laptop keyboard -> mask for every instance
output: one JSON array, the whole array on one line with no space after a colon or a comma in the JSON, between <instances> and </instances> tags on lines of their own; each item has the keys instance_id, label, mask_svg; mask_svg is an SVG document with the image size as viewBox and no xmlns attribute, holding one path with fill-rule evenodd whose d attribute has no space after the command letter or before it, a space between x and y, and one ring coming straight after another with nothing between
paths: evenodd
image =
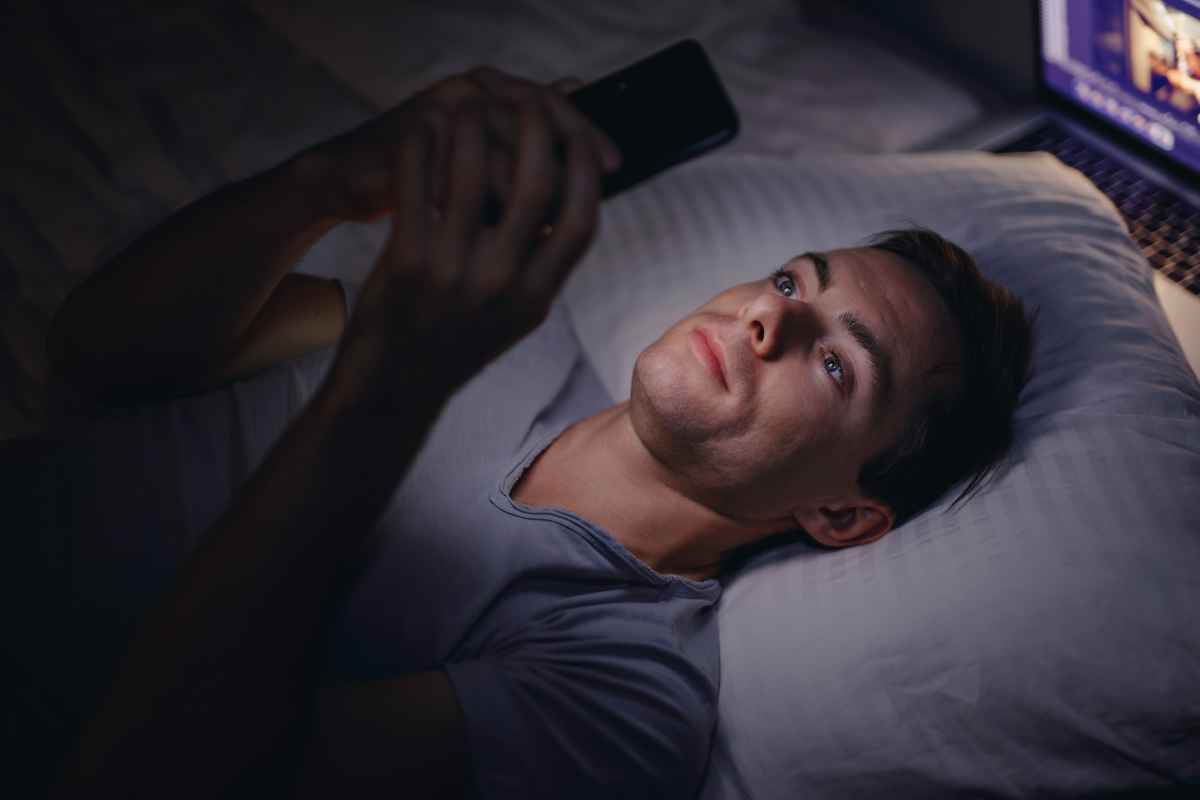
<instances>
[{"instance_id":1,"label":"laptop keyboard","mask_svg":"<svg viewBox=\"0 0 1200 800\"><path fill-rule=\"evenodd\" d=\"M1048 151L1064 163L1080 171L1108 196L1123 215L1131 235L1152 267L1194 294L1200 297L1200 211L1177 194L1143 178L1135 171L1095 149L1056 123L1048 123L998 150L1000 152Z\"/></svg>"}]
</instances>

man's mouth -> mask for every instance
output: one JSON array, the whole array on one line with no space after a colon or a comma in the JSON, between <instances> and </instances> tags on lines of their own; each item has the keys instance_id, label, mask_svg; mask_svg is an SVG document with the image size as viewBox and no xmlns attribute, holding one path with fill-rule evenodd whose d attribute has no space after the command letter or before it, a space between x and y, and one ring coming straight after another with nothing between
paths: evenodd
<instances>
[{"instance_id":1,"label":"man's mouth","mask_svg":"<svg viewBox=\"0 0 1200 800\"><path fill-rule=\"evenodd\" d=\"M709 337L699 328L692 330L689 335L689 343L694 354L697 358L715 377L724 389L728 390L728 384L726 379L724 367L720 359L719 348L714 345Z\"/></svg>"}]
</instances>

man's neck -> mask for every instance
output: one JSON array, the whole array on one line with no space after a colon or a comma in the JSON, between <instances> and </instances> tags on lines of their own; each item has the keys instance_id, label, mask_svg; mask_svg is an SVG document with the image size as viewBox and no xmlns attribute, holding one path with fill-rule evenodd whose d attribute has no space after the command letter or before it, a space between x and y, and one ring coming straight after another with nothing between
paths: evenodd
<instances>
[{"instance_id":1,"label":"man's neck","mask_svg":"<svg viewBox=\"0 0 1200 800\"><path fill-rule=\"evenodd\" d=\"M568 427L527 469L512 491L513 499L531 506L564 508L603 528L641 561L658 572L699 580L716 577L722 560L738 547L782 528L777 524L737 520L722 514L688 495L686 487L677 486L677 477L645 448L633 427L625 401Z\"/></svg>"}]
</instances>

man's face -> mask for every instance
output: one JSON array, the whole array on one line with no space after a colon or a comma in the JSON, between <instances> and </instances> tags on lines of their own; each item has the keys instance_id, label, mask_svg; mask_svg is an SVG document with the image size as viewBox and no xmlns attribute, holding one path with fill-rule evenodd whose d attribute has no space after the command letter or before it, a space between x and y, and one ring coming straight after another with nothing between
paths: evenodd
<instances>
[{"instance_id":1,"label":"man's face","mask_svg":"<svg viewBox=\"0 0 1200 800\"><path fill-rule=\"evenodd\" d=\"M863 248L793 258L775 275L728 289L682 320L639 355L634 371L630 408L634 428L645 445L698 500L728 516L747 521L779 520L782 531L801 509L834 508L862 497L856 482L861 466L894 442L922 394L927 374L939 363L956 360L959 337L936 291L913 269L891 253Z\"/></svg>"}]
</instances>

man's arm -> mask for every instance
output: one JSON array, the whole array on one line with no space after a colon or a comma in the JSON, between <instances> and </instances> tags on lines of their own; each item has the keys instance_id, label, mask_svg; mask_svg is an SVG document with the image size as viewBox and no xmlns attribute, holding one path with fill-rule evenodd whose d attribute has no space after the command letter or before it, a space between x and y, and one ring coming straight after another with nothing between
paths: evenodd
<instances>
[{"instance_id":1,"label":"man's arm","mask_svg":"<svg viewBox=\"0 0 1200 800\"><path fill-rule=\"evenodd\" d=\"M299 259L333 227L342 222L374 220L394 210L394 144L421 110L434 110L429 122L442 133L425 169L440 176L448 173L444 111L472 92L501 88L486 73L478 71L446 80L366 124L302 152L273 169L224 188L179 211L74 288L56 314L47 341L57 402L65 408L129 404L202 392L338 341L346 325L344 304L335 282L290 272ZM512 154L497 150L489 168L490 188L502 204L508 191ZM492 112L488 120L489 134L510 148L517 137L510 115ZM602 152L611 169L619 156L610 141L594 127L585 134ZM445 190L440 180L432 181L430 202L440 208ZM563 93L579 83L568 79L554 84Z\"/></svg>"},{"instance_id":2,"label":"man's arm","mask_svg":"<svg viewBox=\"0 0 1200 800\"><path fill-rule=\"evenodd\" d=\"M474 774L464 720L455 691L445 671L433 671L322 689L318 696L314 721L296 784L297 800L322 800L330 797L395 798L399 789L416 798L464 798L473 796Z\"/></svg>"},{"instance_id":3,"label":"man's arm","mask_svg":"<svg viewBox=\"0 0 1200 800\"><path fill-rule=\"evenodd\" d=\"M196 375L198 390L212 389L254 374L281 362L299 357L309 352L336 344L345 329L347 310L342 291L337 281L298 273L286 274L226 359L219 361L207 375Z\"/></svg>"},{"instance_id":4,"label":"man's arm","mask_svg":"<svg viewBox=\"0 0 1200 800\"><path fill-rule=\"evenodd\" d=\"M55 316L47 346L54 374L69 391L93 401L112 404L193 393L338 340L344 321L340 293L332 282L288 273L307 250L338 221L334 207L319 200L322 176L305 153L274 169L222 189L181 210L74 289Z\"/></svg>"},{"instance_id":5,"label":"man's arm","mask_svg":"<svg viewBox=\"0 0 1200 800\"><path fill-rule=\"evenodd\" d=\"M479 77L507 92L507 103L494 103L469 80L450 85L462 101L451 110L423 110L390 141L397 176L391 237L367 281L328 378L182 570L170 592L144 621L109 692L64 768L56 796L218 796L248 788L245 779L265 763L285 761L297 752L296 732L319 737L322 714L310 728L325 631L358 571L367 536L450 394L542 320L563 281L595 235L601 182L595 131L563 98L486 73ZM339 711L338 723L369 742L374 735L434 743L409 749L421 792L430 784L457 790L466 784L466 765L453 759L428 764L424 752L463 752L461 723L446 703L446 683L435 675L401 678L409 690L397 693L400 683L356 695L361 706L412 694L411 686L427 688L437 726L423 725L408 707L394 708L385 725L372 732L372 718ZM483 223L488 170L487 119L506 114L517 132L511 196L497 225ZM431 213L429 164L437 141L451 142L445 212L436 221ZM370 789L388 764L346 764L333 754L327 772L353 797L360 775ZM269 797L283 787L254 787Z\"/></svg>"},{"instance_id":6,"label":"man's arm","mask_svg":"<svg viewBox=\"0 0 1200 800\"><path fill-rule=\"evenodd\" d=\"M354 572L365 538L438 413L440 400L411 394L405 416L350 413L324 389L289 429L239 495L232 508L207 535L162 603L146 618L93 722L87 727L78 752L68 764L60 792L66 796L221 796L266 761L292 759L288 734L309 721L320 658L319 647L332 611L330 607Z\"/></svg>"}]
</instances>

